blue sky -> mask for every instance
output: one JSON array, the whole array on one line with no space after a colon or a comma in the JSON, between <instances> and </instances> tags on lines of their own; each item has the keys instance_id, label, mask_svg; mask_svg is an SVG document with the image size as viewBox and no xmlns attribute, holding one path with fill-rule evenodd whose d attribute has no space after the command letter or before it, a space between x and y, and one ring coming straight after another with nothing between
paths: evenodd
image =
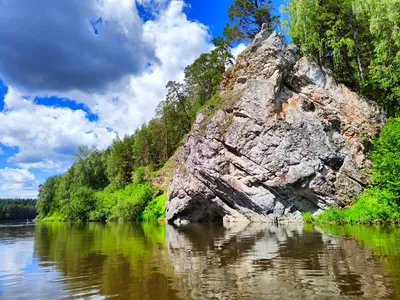
<instances>
[{"instance_id":1,"label":"blue sky","mask_svg":"<svg viewBox=\"0 0 400 300\"><path fill-rule=\"evenodd\" d=\"M222 34L223 28L227 21L227 11L233 0L86 0L55 1L49 0L23 1L6 0L0 2L0 130L0 197L36 197L38 185L51 175L64 172L72 163L72 155L79 145L94 145L102 149L107 148L116 135L130 134L139 126L153 117L156 106L165 96L165 83L170 80L182 80L184 68L201 54L212 49L211 38ZM277 13L284 0L275 0L273 4ZM239 45L234 51L238 52L245 45Z\"/></svg>"}]
</instances>

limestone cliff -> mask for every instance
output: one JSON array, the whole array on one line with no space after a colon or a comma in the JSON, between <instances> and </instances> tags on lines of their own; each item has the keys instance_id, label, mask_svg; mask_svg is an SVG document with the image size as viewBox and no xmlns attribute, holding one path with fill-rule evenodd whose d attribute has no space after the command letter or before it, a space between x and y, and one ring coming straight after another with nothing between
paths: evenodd
<instances>
[{"instance_id":1,"label":"limestone cliff","mask_svg":"<svg viewBox=\"0 0 400 300\"><path fill-rule=\"evenodd\" d=\"M277 33L263 30L239 57L235 66L226 73L222 84L223 90L217 104L199 112L192 130L185 141L183 148L176 156L177 166L169 190L166 210L167 220L176 222L221 220L228 221L292 221L301 220L301 212L306 211L314 213L332 206L345 206L368 182L366 171L369 164L365 154L370 141L385 121L385 117L376 104L362 97L335 81L330 72L307 58L297 60L298 50L296 46L286 44L283 37Z\"/></svg>"}]
</instances>

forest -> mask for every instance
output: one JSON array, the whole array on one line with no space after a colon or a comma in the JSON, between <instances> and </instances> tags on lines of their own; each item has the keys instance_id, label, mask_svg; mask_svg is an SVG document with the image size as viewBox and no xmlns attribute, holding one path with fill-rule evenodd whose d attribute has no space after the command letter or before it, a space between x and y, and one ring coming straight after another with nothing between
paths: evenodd
<instances>
[{"instance_id":1,"label":"forest","mask_svg":"<svg viewBox=\"0 0 400 300\"><path fill-rule=\"evenodd\" d=\"M75 157L75 162L64 174L50 177L40 188L37 204L38 220L48 221L67 220L93 221L110 220L156 220L164 217L164 206L166 199L166 187L153 183L157 174L170 172L171 158L189 132L197 112L206 107L213 108L218 107L220 81L226 69L234 66L234 58L230 50L239 42L250 42L265 23L272 29L279 30L290 40L299 46L302 56L308 56L332 71L337 81L378 103L389 117L388 125L383 128L381 136L374 141L370 157L373 163L371 171L373 180L370 187L355 201L354 207L340 212L333 210L320 217L320 220L368 223L378 221L400 221L400 118L400 5L399 0L293 0L277 14L279 8L273 8L269 0L234 0L228 11L229 21L224 30L224 36L213 39L215 47L210 53L204 53L185 69L185 77L183 82L170 81L166 86L166 98L160 100L154 117L148 124L144 124L131 135L115 138L111 146L104 151L91 147L80 147ZM307 213L304 218L312 220Z\"/></svg>"},{"instance_id":2,"label":"forest","mask_svg":"<svg viewBox=\"0 0 400 300\"><path fill-rule=\"evenodd\" d=\"M36 200L30 199L0 199L0 221L17 220L24 220L28 219L30 220L34 219L37 215L36 208Z\"/></svg>"}]
</instances>

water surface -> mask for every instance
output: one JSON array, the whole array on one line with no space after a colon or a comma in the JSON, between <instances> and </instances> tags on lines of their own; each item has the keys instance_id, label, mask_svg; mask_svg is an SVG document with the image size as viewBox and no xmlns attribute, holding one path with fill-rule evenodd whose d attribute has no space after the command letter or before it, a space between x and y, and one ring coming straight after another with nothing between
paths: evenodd
<instances>
[{"instance_id":1,"label":"water surface","mask_svg":"<svg viewBox=\"0 0 400 300\"><path fill-rule=\"evenodd\" d=\"M248 225L235 224L231 226L195 224L177 228L170 225L154 224L131 224L111 223L69 224L58 223L33 225L19 224L0 224L0 299L83 299L97 299L111 298L120 299L400 299L400 230L396 228L360 227L317 227L298 225L276 226L258 224Z\"/></svg>"}]
</instances>

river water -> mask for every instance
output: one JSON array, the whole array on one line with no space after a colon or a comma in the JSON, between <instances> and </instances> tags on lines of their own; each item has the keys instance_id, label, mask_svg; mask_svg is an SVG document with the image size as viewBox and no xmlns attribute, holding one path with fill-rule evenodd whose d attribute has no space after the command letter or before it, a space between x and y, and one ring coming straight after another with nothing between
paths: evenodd
<instances>
[{"instance_id":1,"label":"river water","mask_svg":"<svg viewBox=\"0 0 400 300\"><path fill-rule=\"evenodd\" d=\"M170 225L158 224L141 224L101 223L77 224L57 223L32 225L20 224L0 224L0 299L101 299L105 298L126 299L373 299L400 299L400 228L360 227L317 227L305 225L276 226L257 224L248 225L236 224L226 227L222 225L195 224L177 228Z\"/></svg>"}]
</instances>

